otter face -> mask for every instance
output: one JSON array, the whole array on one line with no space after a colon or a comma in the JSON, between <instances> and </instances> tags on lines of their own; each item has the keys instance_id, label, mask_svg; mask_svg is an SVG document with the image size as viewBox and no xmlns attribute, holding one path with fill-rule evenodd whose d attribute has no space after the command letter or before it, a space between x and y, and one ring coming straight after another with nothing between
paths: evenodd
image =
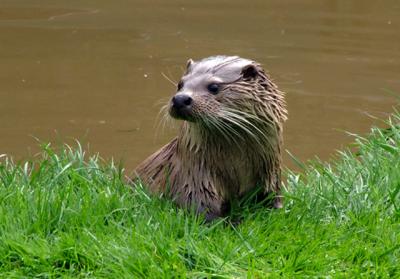
<instances>
[{"instance_id":1,"label":"otter face","mask_svg":"<svg viewBox=\"0 0 400 279\"><path fill-rule=\"evenodd\" d=\"M203 86L195 86L189 83L185 84L185 78L184 76L178 85L177 92L172 98L170 102L170 115L175 118L193 122L203 119L206 119L209 114L213 113L215 114L217 107L216 99L213 95L220 93L221 87L221 80L215 78L207 77L202 80L196 80L200 83L205 85Z\"/></svg>"},{"instance_id":2,"label":"otter face","mask_svg":"<svg viewBox=\"0 0 400 279\"><path fill-rule=\"evenodd\" d=\"M216 118L220 113L224 100L228 99L225 95L232 94L231 85L236 82L251 75L255 76L257 72L253 61L234 56L230 57L224 56L217 56L206 58L197 62L189 60L187 64L187 68L186 72L178 84L177 88L177 92L172 98L169 105L169 113L173 118L186 120L192 122L200 121L205 122Z\"/></svg>"},{"instance_id":3,"label":"otter face","mask_svg":"<svg viewBox=\"0 0 400 279\"><path fill-rule=\"evenodd\" d=\"M286 119L286 111L283 93L272 83L259 64L253 61L235 56L214 56L195 62L188 60L186 72L178 83L177 92L171 99L169 106L169 113L174 118L196 123L188 126L212 137L224 137L227 141L234 142L241 140L250 140L262 145L271 138L267 135L280 133L281 126Z\"/></svg>"}]
</instances>

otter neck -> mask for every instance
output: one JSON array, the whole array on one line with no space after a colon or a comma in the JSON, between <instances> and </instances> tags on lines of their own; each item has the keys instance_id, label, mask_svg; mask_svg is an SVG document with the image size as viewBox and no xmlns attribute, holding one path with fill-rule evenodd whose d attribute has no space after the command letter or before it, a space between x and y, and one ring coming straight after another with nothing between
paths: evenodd
<instances>
[{"instance_id":1,"label":"otter neck","mask_svg":"<svg viewBox=\"0 0 400 279\"><path fill-rule=\"evenodd\" d=\"M193 122L187 122L185 121L182 126L179 133L178 140L178 151L181 158L183 158L188 155L192 156L196 154L201 155L211 152L217 152L219 153L227 149L226 147L232 145L229 143L221 136L217 132L213 133L212 131L208 130L201 126L201 124Z\"/></svg>"},{"instance_id":2,"label":"otter neck","mask_svg":"<svg viewBox=\"0 0 400 279\"><path fill-rule=\"evenodd\" d=\"M251 156L260 157L267 160L277 160L276 156L280 157L280 148L281 142L279 132L280 134L280 130L264 132L270 136L261 137L258 142L249 137L237 137L229 140L217 131L214 131L206 129L199 123L185 121L182 126L179 133L177 145L178 156L183 160L187 159L192 160L194 156L203 156L210 154L209 158L215 158L220 161L223 158L237 159L244 156ZM273 136L269 133L278 133Z\"/></svg>"},{"instance_id":3,"label":"otter neck","mask_svg":"<svg viewBox=\"0 0 400 279\"><path fill-rule=\"evenodd\" d=\"M280 142L276 141L272 146L264 146L264 149L258 148L247 139L239 139L234 143L223 138L217 131L213 132L202 128L199 124L185 122L182 127L178 138L176 154L180 161L180 166L184 173L196 174L193 170L202 170L205 177L213 177L215 191L219 193L222 197L228 198L246 192L248 187L252 187L260 180L270 180L270 174L266 170L268 165L277 165L280 161ZM196 181L197 177L191 177L192 181ZM223 177L224 182L217 182ZM271 152L271 148L275 150Z\"/></svg>"}]
</instances>

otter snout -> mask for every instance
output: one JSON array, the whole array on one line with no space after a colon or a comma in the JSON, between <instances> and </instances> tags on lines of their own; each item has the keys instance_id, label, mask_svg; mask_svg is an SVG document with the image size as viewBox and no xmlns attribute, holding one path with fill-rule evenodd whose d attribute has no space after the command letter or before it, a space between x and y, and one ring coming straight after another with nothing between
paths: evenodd
<instances>
[{"instance_id":1,"label":"otter snout","mask_svg":"<svg viewBox=\"0 0 400 279\"><path fill-rule=\"evenodd\" d=\"M180 93L181 94L176 94L171 100L171 102L170 115L175 118L187 120L191 117L192 111L192 106L193 100L189 95Z\"/></svg>"},{"instance_id":2,"label":"otter snout","mask_svg":"<svg viewBox=\"0 0 400 279\"><path fill-rule=\"evenodd\" d=\"M188 95L184 94L176 94L172 99L172 101L174 108L179 109L186 108L190 106L191 106L192 102L192 98Z\"/></svg>"}]
</instances>

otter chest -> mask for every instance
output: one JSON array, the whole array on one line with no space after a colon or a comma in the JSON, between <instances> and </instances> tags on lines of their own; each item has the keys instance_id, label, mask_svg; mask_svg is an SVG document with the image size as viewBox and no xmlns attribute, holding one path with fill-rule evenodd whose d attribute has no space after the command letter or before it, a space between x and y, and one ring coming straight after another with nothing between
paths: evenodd
<instances>
[{"instance_id":1,"label":"otter chest","mask_svg":"<svg viewBox=\"0 0 400 279\"><path fill-rule=\"evenodd\" d=\"M220 161L218 164L218 171L216 175L221 189L221 193L226 199L235 198L242 195L250 190L256 186L257 182L257 177L258 167L256 163L255 165L254 159L250 158L249 153L245 152L239 152L241 153L232 152L220 157Z\"/></svg>"}]
</instances>

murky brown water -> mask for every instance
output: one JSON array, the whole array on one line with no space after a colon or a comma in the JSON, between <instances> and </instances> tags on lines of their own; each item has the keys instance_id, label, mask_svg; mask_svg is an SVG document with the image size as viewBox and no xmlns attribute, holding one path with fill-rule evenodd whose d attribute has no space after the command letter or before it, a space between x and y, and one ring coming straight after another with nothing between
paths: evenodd
<instances>
[{"instance_id":1,"label":"murky brown water","mask_svg":"<svg viewBox=\"0 0 400 279\"><path fill-rule=\"evenodd\" d=\"M175 88L163 77L162 73L177 81L187 58L197 59L216 54L235 54L261 62L268 70L279 86L286 92L290 118L285 128L285 147L302 160L318 157L325 159L352 140L344 131L366 133L374 121L368 113L384 119L398 100L387 91L400 95L400 0L374 1L370 0L338 1L329 0L321 1L306 0L288 1L112 1L101 0L85 1L30 1L0 0L0 152L23 158L38 151L35 137L45 141L71 142L75 138L90 146L90 152L99 152L103 157L121 159L131 168L175 135L174 128L157 132L157 114L163 101L173 94Z\"/></svg>"}]
</instances>

